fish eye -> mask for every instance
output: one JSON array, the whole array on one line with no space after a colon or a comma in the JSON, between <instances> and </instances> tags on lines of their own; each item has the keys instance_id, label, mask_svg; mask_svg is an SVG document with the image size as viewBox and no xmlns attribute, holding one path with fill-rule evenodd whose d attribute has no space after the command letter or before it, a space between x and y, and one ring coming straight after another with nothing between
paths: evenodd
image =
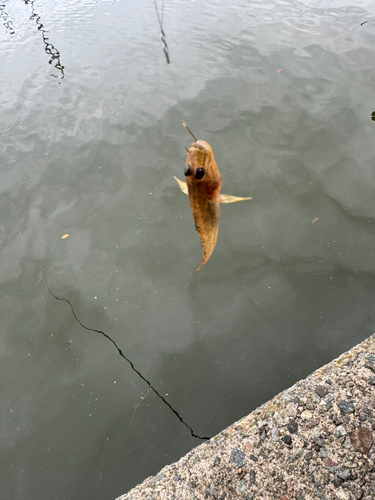
<instances>
[{"instance_id":1,"label":"fish eye","mask_svg":"<svg viewBox=\"0 0 375 500\"><path fill-rule=\"evenodd\" d=\"M205 174L205 169L201 167L199 168L197 168L194 173L196 179L199 180L203 178Z\"/></svg>"},{"instance_id":2,"label":"fish eye","mask_svg":"<svg viewBox=\"0 0 375 500\"><path fill-rule=\"evenodd\" d=\"M185 167L184 171L184 175L186 176L190 176L192 175L192 171L190 165L187 164Z\"/></svg>"}]
</instances>

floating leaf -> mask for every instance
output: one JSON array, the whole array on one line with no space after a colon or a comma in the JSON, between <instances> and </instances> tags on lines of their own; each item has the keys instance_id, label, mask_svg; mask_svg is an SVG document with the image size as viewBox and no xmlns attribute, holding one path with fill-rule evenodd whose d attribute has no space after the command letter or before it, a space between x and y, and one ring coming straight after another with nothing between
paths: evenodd
<instances>
[{"instance_id":1,"label":"floating leaf","mask_svg":"<svg viewBox=\"0 0 375 500\"><path fill-rule=\"evenodd\" d=\"M278 74L283 70L279 69L278 70L277 69L275 73Z\"/></svg>"},{"instance_id":2,"label":"floating leaf","mask_svg":"<svg viewBox=\"0 0 375 500\"><path fill-rule=\"evenodd\" d=\"M312 222L313 224L320 219L318 218L320 217L317 217L313 219Z\"/></svg>"},{"instance_id":3,"label":"floating leaf","mask_svg":"<svg viewBox=\"0 0 375 500\"><path fill-rule=\"evenodd\" d=\"M68 234L63 234L65 235L61 236L61 239L65 239L71 235Z\"/></svg>"}]
</instances>

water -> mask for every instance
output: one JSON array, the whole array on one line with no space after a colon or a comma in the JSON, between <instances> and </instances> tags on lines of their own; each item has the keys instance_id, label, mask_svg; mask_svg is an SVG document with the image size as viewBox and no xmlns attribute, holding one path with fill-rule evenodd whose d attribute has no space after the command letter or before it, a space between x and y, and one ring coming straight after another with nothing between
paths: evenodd
<instances>
[{"instance_id":1,"label":"water","mask_svg":"<svg viewBox=\"0 0 375 500\"><path fill-rule=\"evenodd\" d=\"M1 283L1 499L113 499L202 442L191 434L209 437L374 332L375 285L374 123L370 116L375 107L375 8L372 2L256 2L213 0L205 2L166 1L163 22L172 64L166 64L153 2L52 0L8 1L0 5ZM253 197L252 201L222 206L219 240L212 257L199 275L195 271L202 257L187 199L180 191L172 176L182 177L186 150L192 140L182 125L183 118L198 138L210 142L223 177L223 193Z\"/></svg>"}]
</instances>

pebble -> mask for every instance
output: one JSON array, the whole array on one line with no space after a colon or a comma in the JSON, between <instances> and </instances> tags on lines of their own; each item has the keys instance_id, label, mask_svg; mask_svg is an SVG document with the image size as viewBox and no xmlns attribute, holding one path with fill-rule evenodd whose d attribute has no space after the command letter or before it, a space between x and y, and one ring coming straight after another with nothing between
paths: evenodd
<instances>
[{"instance_id":1,"label":"pebble","mask_svg":"<svg viewBox=\"0 0 375 500\"><path fill-rule=\"evenodd\" d=\"M278 440L280 436L279 437L279 432L277 428L278 427L273 427L271 430L271 440L274 442L278 441Z\"/></svg>"},{"instance_id":2,"label":"pebble","mask_svg":"<svg viewBox=\"0 0 375 500\"><path fill-rule=\"evenodd\" d=\"M313 427L315 428L312 428L311 432L312 436L317 437L321 436L320 435L320 429L317 427Z\"/></svg>"},{"instance_id":3,"label":"pebble","mask_svg":"<svg viewBox=\"0 0 375 500\"><path fill-rule=\"evenodd\" d=\"M326 450L325 448L321 448L318 454L320 458L327 458L328 455Z\"/></svg>"},{"instance_id":4,"label":"pebble","mask_svg":"<svg viewBox=\"0 0 375 500\"><path fill-rule=\"evenodd\" d=\"M252 468L249 472L249 484L253 484L255 483L256 475L254 470Z\"/></svg>"},{"instance_id":5,"label":"pebble","mask_svg":"<svg viewBox=\"0 0 375 500\"><path fill-rule=\"evenodd\" d=\"M340 409L343 414L350 414L354 412L355 410L353 403L349 401L342 400L338 402L337 405Z\"/></svg>"},{"instance_id":6,"label":"pebble","mask_svg":"<svg viewBox=\"0 0 375 500\"><path fill-rule=\"evenodd\" d=\"M324 466L330 469L335 467L338 465L329 457L328 456L324 462Z\"/></svg>"},{"instance_id":7,"label":"pebble","mask_svg":"<svg viewBox=\"0 0 375 500\"><path fill-rule=\"evenodd\" d=\"M306 403L306 409L309 410L314 410L315 407L312 401L310 400L309 399Z\"/></svg>"},{"instance_id":8,"label":"pebble","mask_svg":"<svg viewBox=\"0 0 375 500\"><path fill-rule=\"evenodd\" d=\"M292 440L291 436L287 435L286 435L281 438L281 439L285 444L290 445L291 445L292 441Z\"/></svg>"},{"instance_id":9,"label":"pebble","mask_svg":"<svg viewBox=\"0 0 375 500\"><path fill-rule=\"evenodd\" d=\"M305 420L308 420L312 418L312 414L311 411L307 410L306 410L301 413L301 418Z\"/></svg>"},{"instance_id":10,"label":"pebble","mask_svg":"<svg viewBox=\"0 0 375 500\"><path fill-rule=\"evenodd\" d=\"M344 425L340 425L335 429L335 433L337 437L342 437L346 435L347 433L347 432L343 426Z\"/></svg>"},{"instance_id":11,"label":"pebble","mask_svg":"<svg viewBox=\"0 0 375 500\"><path fill-rule=\"evenodd\" d=\"M298 429L298 425L296 421L292 420L287 424L287 427L288 431L292 434L297 433Z\"/></svg>"},{"instance_id":12,"label":"pebble","mask_svg":"<svg viewBox=\"0 0 375 500\"><path fill-rule=\"evenodd\" d=\"M316 445L320 446L319 447L320 449L323 445L323 442L321 438L319 437L314 437L314 439L313 439Z\"/></svg>"},{"instance_id":13,"label":"pebble","mask_svg":"<svg viewBox=\"0 0 375 500\"><path fill-rule=\"evenodd\" d=\"M350 479L351 477L351 473L349 469L343 468L340 467L336 472L337 476L343 480L344 481L346 481Z\"/></svg>"},{"instance_id":14,"label":"pebble","mask_svg":"<svg viewBox=\"0 0 375 500\"><path fill-rule=\"evenodd\" d=\"M312 402L316 405L320 404L321 399L317 394L313 393L311 396L311 398Z\"/></svg>"},{"instance_id":15,"label":"pebble","mask_svg":"<svg viewBox=\"0 0 375 500\"><path fill-rule=\"evenodd\" d=\"M292 405L289 405L286 410L286 414L290 417L293 418L295 417L297 413L296 406Z\"/></svg>"},{"instance_id":16,"label":"pebble","mask_svg":"<svg viewBox=\"0 0 375 500\"><path fill-rule=\"evenodd\" d=\"M237 492L238 494L245 493L246 489L246 482L242 479L238 481Z\"/></svg>"},{"instance_id":17,"label":"pebble","mask_svg":"<svg viewBox=\"0 0 375 500\"><path fill-rule=\"evenodd\" d=\"M371 385L375 385L375 376L372 376L368 378L368 383Z\"/></svg>"},{"instance_id":18,"label":"pebble","mask_svg":"<svg viewBox=\"0 0 375 500\"><path fill-rule=\"evenodd\" d=\"M358 451L363 454L368 454L371 448L373 443L373 439L372 432L366 427L360 426L351 433L350 436L351 445Z\"/></svg>"},{"instance_id":19,"label":"pebble","mask_svg":"<svg viewBox=\"0 0 375 500\"><path fill-rule=\"evenodd\" d=\"M349 493L343 490L338 490L336 493L337 498L340 500L350 500L350 496Z\"/></svg>"},{"instance_id":20,"label":"pebble","mask_svg":"<svg viewBox=\"0 0 375 500\"><path fill-rule=\"evenodd\" d=\"M333 406L333 405L331 401L327 401L326 406L326 411L330 410Z\"/></svg>"},{"instance_id":21,"label":"pebble","mask_svg":"<svg viewBox=\"0 0 375 500\"><path fill-rule=\"evenodd\" d=\"M319 417L315 419L310 421L307 425L308 428L312 428L316 426L320 423L320 419Z\"/></svg>"},{"instance_id":22,"label":"pebble","mask_svg":"<svg viewBox=\"0 0 375 500\"><path fill-rule=\"evenodd\" d=\"M315 391L317 395L321 398L322 398L327 395L328 391L328 389L323 385L319 385L315 387Z\"/></svg>"},{"instance_id":23,"label":"pebble","mask_svg":"<svg viewBox=\"0 0 375 500\"><path fill-rule=\"evenodd\" d=\"M267 425L267 421L265 420L259 420L257 424L258 428L259 429L260 429L266 426Z\"/></svg>"},{"instance_id":24,"label":"pebble","mask_svg":"<svg viewBox=\"0 0 375 500\"><path fill-rule=\"evenodd\" d=\"M367 407L365 407L362 409L363 413L368 414L366 415L370 416L372 415L371 410Z\"/></svg>"},{"instance_id":25,"label":"pebble","mask_svg":"<svg viewBox=\"0 0 375 500\"><path fill-rule=\"evenodd\" d=\"M164 474L160 474L156 476L150 480L150 484L155 484L160 481L166 477Z\"/></svg>"},{"instance_id":26,"label":"pebble","mask_svg":"<svg viewBox=\"0 0 375 500\"><path fill-rule=\"evenodd\" d=\"M231 461L235 464L237 468L239 468L245 465L246 461L245 454L240 450L236 448L233 448L231 452L231 456L230 457Z\"/></svg>"}]
</instances>

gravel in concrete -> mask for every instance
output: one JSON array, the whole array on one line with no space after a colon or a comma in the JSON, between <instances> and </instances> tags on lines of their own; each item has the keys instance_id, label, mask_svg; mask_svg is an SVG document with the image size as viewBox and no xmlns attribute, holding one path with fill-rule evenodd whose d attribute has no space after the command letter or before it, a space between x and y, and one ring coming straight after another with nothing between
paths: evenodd
<instances>
[{"instance_id":1,"label":"gravel in concrete","mask_svg":"<svg viewBox=\"0 0 375 500\"><path fill-rule=\"evenodd\" d=\"M375 500L375 452L374 441L375 419L375 334L368 339L275 397L210 440L194 449L176 463L164 467L157 476L149 478L126 494L116 500L199 500L203 499L288 500Z\"/></svg>"}]
</instances>

